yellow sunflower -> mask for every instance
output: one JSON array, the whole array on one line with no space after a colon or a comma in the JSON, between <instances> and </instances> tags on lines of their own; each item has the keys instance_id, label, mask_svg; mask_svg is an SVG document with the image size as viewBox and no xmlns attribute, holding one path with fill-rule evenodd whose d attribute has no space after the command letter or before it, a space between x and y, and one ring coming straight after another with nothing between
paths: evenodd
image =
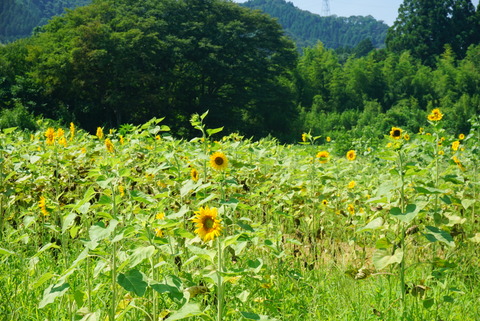
<instances>
[{"instance_id":1,"label":"yellow sunflower","mask_svg":"<svg viewBox=\"0 0 480 321\"><path fill-rule=\"evenodd\" d=\"M308 134L306 133L302 133L302 141L305 142L306 142L308 138Z\"/></svg>"},{"instance_id":2,"label":"yellow sunflower","mask_svg":"<svg viewBox=\"0 0 480 321\"><path fill-rule=\"evenodd\" d=\"M455 151L457 151L460 145L460 141L454 141L452 144L452 149Z\"/></svg>"},{"instance_id":3,"label":"yellow sunflower","mask_svg":"<svg viewBox=\"0 0 480 321\"><path fill-rule=\"evenodd\" d=\"M216 152L210 156L210 163L213 168L220 171L226 169L228 165L228 160L226 156L221 152Z\"/></svg>"},{"instance_id":4,"label":"yellow sunflower","mask_svg":"<svg viewBox=\"0 0 480 321\"><path fill-rule=\"evenodd\" d=\"M101 127L97 127L96 134L96 136L100 139L102 139L104 135L103 130Z\"/></svg>"},{"instance_id":5,"label":"yellow sunflower","mask_svg":"<svg viewBox=\"0 0 480 321\"><path fill-rule=\"evenodd\" d=\"M410 140L410 137L407 133L406 135L405 133L404 138L406 141Z\"/></svg>"},{"instance_id":6,"label":"yellow sunflower","mask_svg":"<svg viewBox=\"0 0 480 321\"><path fill-rule=\"evenodd\" d=\"M204 208L202 206L198 211L194 212L196 216L191 220L196 224L197 230L196 228L195 233L201 237L205 243L213 239L218 236L219 236L222 228L220 221L217 217L217 208L209 208L208 206Z\"/></svg>"},{"instance_id":7,"label":"yellow sunflower","mask_svg":"<svg viewBox=\"0 0 480 321\"><path fill-rule=\"evenodd\" d=\"M115 152L114 146L110 139L108 138L106 139L105 140L105 146L108 152L113 153Z\"/></svg>"},{"instance_id":8,"label":"yellow sunflower","mask_svg":"<svg viewBox=\"0 0 480 321\"><path fill-rule=\"evenodd\" d=\"M463 134L459 134L459 140L461 140L465 139L465 135Z\"/></svg>"},{"instance_id":9,"label":"yellow sunflower","mask_svg":"<svg viewBox=\"0 0 480 321\"><path fill-rule=\"evenodd\" d=\"M53 144L55 140L55 132L54 128L49 127L46 131L45 133L46 139L46 144L49 145L53 145Z\"/></svg>"},{"instance_id":10,"label":"yellow sunflower","mask_svg":"<svg viewBox=\"0 0 480 321\"><path fill-rule=\"evenodd\" d=\"M198 181L199 177L199 175L198 171L194 168L192 168L190 173L191 175L191 179L194 181Z\"/></svg>"},{"instance_id":11,"label":"yellow sunflower","mask_svg":"<svg viewBox=\"0 0 480 321\"><path fill-rule=\"evenodd\" d=\"M351 215L354 215L355 213L355 209L353 204L349 204L347 208Z\"/></svg>"},{"instance_id":12,"label":"yellow sunflower","mask_svg":"<svg viewBox=\"0 0 480 321\"><path fill-rule=\"evenodd\" d=\"M331 137L327 136L326 139L327 142L331 142Z\"/></svg>"},{"instance_id":13,"label":"yellow sunflower","mask_svg":"<svg viewBox=\"0 0 480 321\"><path fill-rule=\"evenodd\" d=\"M354 181L350 181L348 184L348 188L351 189L352 189L356 186L356 182Z\"/></svg>"},{"instance_id":14,"label":"yellow sunflower","mask_svg":"<svg viewBox=\"0 0 480 321\"><path fill-rule=\"evenodd\" d=\"M431 113L427 116L428 120L433 121L438 121L442 119L443 118L443 114L441 113L440 109L436 108L431 111Z\"/></svg>"},{"instance_id":15,"label":"yellow sunflower","mask_svg":"<svg viewBox=\"0 0 480 321\"><path fill-rule=\"evenodd\" d=\"M328 204L328 200L324 199L323 201L322 199L322 205L327 206Z\"/></svg>"},{"instance_id":16,"label":"yellow sunflower","mask_svg":"<svg viewBox=\"0 0 480 321\"><path fill-rule=\"evenodd\" d=\"M402 136L402 130L401 128L393 127L392 128L390 132L390 137L392 137L394 139L400 139Z\"/></svg>"},{"instance_id":17,"label":"yellow sunflower","mask_svg":"<svg viewBox=\"0 0 480 321\"><path fill-rule=\"evenodd\" d=\"M46 205L46 198L42 196L41 195L40 200L38 205L43 215L45 216L49 215L49 212Z\"/></svg>"},{"instance_id":18,"label":"yellow sunflower","mask_svg":"<svg viewBox=\"0 0 480 321\"><path fill-rule=\"evenodd\" d=\"M329 159L329 152L327 151L321 151L317 153L316 157L319 158L319 162L322 163L327 163Z\"/></svg>"},{"instance_id":19,"label":"yellow sunflower","mask_svg":"<svg viewBox=\"0 0 480 321\"><path fill-rule=\"evenodd\" d=\"M346 158L351 161L355 160L356 158L356 154L355 150L349 150L346 155Z\"/></svg>"}]
</instances>

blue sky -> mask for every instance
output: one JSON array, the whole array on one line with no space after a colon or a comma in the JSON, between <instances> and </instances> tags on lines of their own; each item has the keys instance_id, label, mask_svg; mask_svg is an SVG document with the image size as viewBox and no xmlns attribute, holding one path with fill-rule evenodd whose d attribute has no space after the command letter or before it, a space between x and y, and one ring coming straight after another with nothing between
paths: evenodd
<instances>
[{"instance_id":1,"label":"blue sky","mask_svg":"<svg viewBox=\"0 0 480 321\"><path fill-rule=\"evenodd\" d=\"M354 15L358 15L365 16L370 15L378 20L382 20L390 26L392 25L397 16L399 6L403 3L403 0L329 0L330 14L339 16L348 17ZM286 0L292 3L297 7L303 10L307 10L313 13L321 14L324 0ZM473 0L472 3L477 7L479 0ZM245 2L245 0L233 0L236 2Z\"/></svg>"}]
</instances>

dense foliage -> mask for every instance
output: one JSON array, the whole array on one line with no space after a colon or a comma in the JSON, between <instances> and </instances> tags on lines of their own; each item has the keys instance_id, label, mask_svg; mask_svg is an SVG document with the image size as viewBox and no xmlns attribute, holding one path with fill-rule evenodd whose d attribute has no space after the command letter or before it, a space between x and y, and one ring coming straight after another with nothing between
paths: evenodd
<instances>
[{"instance_id":1,"label":"dense foliage","mask_svg":"<svg viewBox=\"0 0 480 321\"><path fill-rule=\"evenodd\" d=\"M23 37L29 36L36 27L46 24L51 17L57 15L62 14L66 8L72 8L88 4L92 0L2 0L0 4L0 43L5 43Z\"/></svg>"},{"instance_id":2,"label":"dense foliage","mask_svg":"<svg viewBox=\"0 0 480 321\"><path fill-rule=\"evenodd\" d=\"M413 56L422 60L422 62L432 65L435 63L435 56L440 55L444 50L444 45L449 44L456 55L460 58L464 57L469 45L480 41L480 17L478 11L477 14L471 0L448 0L444 1L430 0L405 0L400 7L398 16L392 28L389 29L387 37L387 45L390 50L398 53L408 49Z\"/></svg>"},{"instance_id":3,"label":"dense foliage","mask_svg":"<svg viewBox=\"0 0 480 321\"><path fill-rule=\"evenodd\" d=\"M320 40L327 48L351 47L355 47L362 41L366 39L370 39L375 47L379 48L384 47L385 39L388 27L385 23L378 21L370 16L365 17L361 16L342 17L332 16L323 17L297 8L290 2L283 0L249 0L241 5L254 9L259 9L277 19L291 38L294 39L298 47L301 48L315 45Z\"/></svg>"},{"instance_id":4,"label":"dense foliage","mask_svg":"<svg viewBox=\"0 0 480 321\"><path fill-rule=\"evenodd\" d=\"M115 1L95 1L92 5L79 8L53 20L32 38L14 43L1 49L4 63L0 67L3 75L1 88L2 104L18 100L35 113L54 118L75 119L85 127L90 129L99 123L118 126L126 122L139 123L158 115L166 116L170 125L179 128L184 127L192 113L210 110L212 115L211 122L235 130L258 135L281 135L295 113L288 72L294 68L297 54L293 43L284 36L280 25L267 15L244 8L230 2L214 0L187 0L183 1L161 0L143 1L119 0Z\"/></svg>"}]
</instances>

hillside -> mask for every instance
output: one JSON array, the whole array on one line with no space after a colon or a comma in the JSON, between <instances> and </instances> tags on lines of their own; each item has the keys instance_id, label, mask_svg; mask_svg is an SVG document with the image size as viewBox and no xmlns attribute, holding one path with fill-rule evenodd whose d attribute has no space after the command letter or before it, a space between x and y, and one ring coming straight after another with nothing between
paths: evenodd
<instances>
[{"instance_id":1,"label":"hillside","mask_svg":"<svg viewBox=\"0 0 480 321\"><path fill-rule=\"evenodd\" d=\"M2 0L0 4L0 43L6 43L30 35L35 27L43 25L53 16L62 14L66 8L73 8L88 4L92 0Z\"/></svg>"},{"instance_id":2,"label":"hillside","mask_svg":"<svg viewBox=\"0 0 480 321\"><path fill-rule=\"evenodd\" d=\"M314 46L320 40L327 48L352 47L357 46L361 41L369 38L377 49L384 46L388 25L375 19L371 16L360 16L342 17L334 16L323 17L295 7L293 3L282 0L250 0L240 5L254 9L259 9L264 12L277 19L286 31L289 36L296 42L298 47Z\"/></svg>"}]
</instances>

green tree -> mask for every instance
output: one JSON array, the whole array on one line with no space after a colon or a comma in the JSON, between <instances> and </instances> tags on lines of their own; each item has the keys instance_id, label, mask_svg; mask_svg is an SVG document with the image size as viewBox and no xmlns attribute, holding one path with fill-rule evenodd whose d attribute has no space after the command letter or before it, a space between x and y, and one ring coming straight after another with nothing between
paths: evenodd
<instances>
[{"instance_id":1,"label":"green tree","mask_svg":"<svg viewBox=\"0 0 480 321\"><path fill-rule=\"evenodd\" d=\"M392 27L387 31L386 43L388 50L399 53L405 50L410 50L413 56L420 59L425 63L432 66L435 64L436 58L435 57L443 53L445 44L450 44L455 53L459 58L463 57L469 45L476 41L475 16L475 10L470 0L404 0L399 9L398 16Z\"/></svg>"},{"instance_id":2,"label":"green tree","mask_svg":"<svg viewBox=\"0 0 480 321\"><path fill-rule=\"evenodd\" d=\"M32 40L29 56L33 66L28 74L35 83L43 87L47 99L66 114L70 113L88 129L103 124L117 126L125 122L134 123L144 122L154 116L166 116L168 121L179 130L190 128L188 121L192 113L201 113L209 109L208 126L225 126L229 131L240 130L251 135L284 132L286 128L280 129L272 119L278 119L278 113L292 114L294 109L292 89L284 84L296 62L297 54L293 43L285 37L279 24L266 15L224 0L146 0L141 2L130 0L95 0L92 5L80 7L52 20ZM49 117L57 109L41 111ZM277 94L281 87L283 95Z\"/></svg>"}]
</instances>

